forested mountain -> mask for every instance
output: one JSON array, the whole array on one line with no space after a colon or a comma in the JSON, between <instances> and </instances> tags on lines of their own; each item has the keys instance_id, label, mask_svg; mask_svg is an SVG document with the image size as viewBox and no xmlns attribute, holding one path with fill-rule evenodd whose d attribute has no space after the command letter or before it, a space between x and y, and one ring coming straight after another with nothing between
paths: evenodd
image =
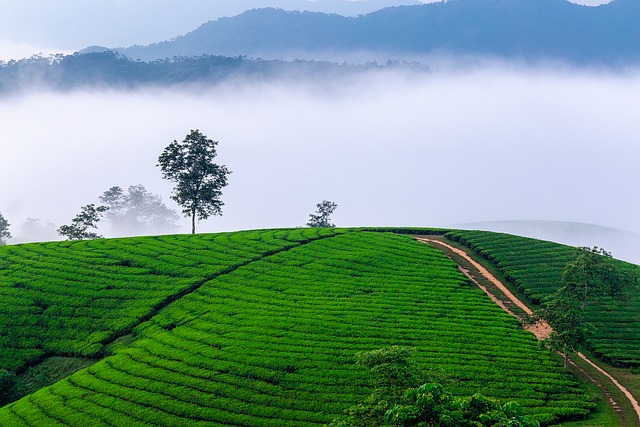
<instances>
[{"instance_id":1,"label":"forested mountain","mask_svg":"<svg viewBox=\"0 0 640 427\"><path fill-rule=\"evenodd\" d=\"M286 57L313 58L319 53L362 52L390 53L397 56L442 53L472 55L487 55L507 58L560 60L577 63L598 63L613 64L637 62L640 58L640 2L636 0L615 0L608 4L596 7L581 6L562 0L450 0L445 2L411 6L390 7L365 15L354 17L308 12L291 12L270 8L250 10L231 18L223 18L203 24L197 30L172 40L145 46L133 46L119 51L130 57L146 60L177 56L187 56L204 54L278 58Z\"/></svg>"},{"instance_id":2,"label":"forested mountain","mask_svg":"<svg viewBox=\"0 0 640 427\"><path fill-rule=\"evenodd\" d=\"M172 40L151 45L117 49L90 47L73 55L39 56L17 61L0 62L0 93L42 86L65 89L87 86L123 87L128 88L149 85L172 85L188 83L216 83L232 77L261 79L288 74L321 77L326 81L341 75L382 67L405 67L427 69L430 61L423 55L442 54L537 61L559 61L581 65L625 66L640 63L640 0L615 0L608 4L596 7L581 6L562 0L450 0L445 2L411 6L392 7L356 17L307 12L292 12L271 8L250 10L238 16L209 22L190 33ZM372 63L358 65L363 53L372 55L385 66ZM340 63L319 60L333 54L341 58ZM386 63L387 58L400 58L400 62Z\"/></svg>"},{"instance_id":3,"label":"forested mountain","mask_svg":"<svg viewBox=\"0 0 640 427\"><path fill-rule=\"evenodd\" d=\"M414 71L426 71L427 68L414 63L393 61L384 64L370 63L363 65L340 64L323 61L309 61L301 60L291 61L251 59L240 56L235 57L204 55L189 57L176 57L146 62L133 60L113 51L96 50L89 52L45 57L37 56L17 61L0 62L0 95L18 91L45 88L57 90L69 90L86 87L96 87L128 89L149 86L170 86L194 84L216 84L231 78L258 80L267 80L284 76L303 76L310 79L318 77L320 81L332 80L369 70L392 69L410 69Z\"/></svg>"}]
</instances>

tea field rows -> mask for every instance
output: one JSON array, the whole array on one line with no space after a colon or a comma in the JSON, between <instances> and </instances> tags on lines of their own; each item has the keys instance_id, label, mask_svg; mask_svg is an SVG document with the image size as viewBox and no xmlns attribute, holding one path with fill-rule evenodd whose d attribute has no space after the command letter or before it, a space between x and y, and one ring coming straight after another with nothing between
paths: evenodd
<instances>
[{"instance_id":1,"label":"tea field rows","mask_svg":"<svg viewBox=\"0 0 640 427\"><path fill-rule=\"evenodd\" d=\"M575 248L550 242L505 234L480 231L454 231L447 234L448 238L461 242L496 264L516 287L535 304L561 287L561 278L565 265L575 257ZM606 297L594 305L587 307L586 318L597 327L589 342L593 353L604 360L615 365L626 366L640 366L640 293L636 283L632 280L623 299L619 301ZM640 272L640 267L617 260L611 260L623 271L629 272L632 278Z\"/></svg>"},{"instance_id":2,"label":"tea field rows","mask_svg":"<svg viewBox=\"0 0 640 427\"><path fill-rule=\"evenodd\" d=\"M134 329L135 340L117 347L113 354L67 378L0 409L0 426L85 425L175 426L322 426L372 392L365 373L354 364L354 353L398 344L415 349L416 359L431 380L440 381L457 396L477 393L520 402L527 413L544 422L583 416L593 405L556 359L539 348L533 335L521 329L519 322L501 310L480 289L471 285L442 252L405 236L360 231L326 232L291 230L286 236L271 232L255 232L226 235L163 237L155 256L147 245L155 239L129 239L86 243L94 250L103 250L101 257L128 251L128 255L101 262L105 269L151 269L169 282L157 285L163 298L172 279L185 280L203 270L213 277L165 306ZM239 253L257 243L252 255L233 254L234 268L225 270L215 252L227 253L223 248L207 250L223 236ZM90 291L93 280L75 281L79 294ZM79 250L67 259L81 266L87 262ZM143 282L132 281L134 288L144 290ZM122 267L121 259L133 260L130 266ZM205 254L210 254L212 265L208 267Z\"/></svg>"},{"instance_id":3,"label":"tea field rows","mask_svg":"<svg viewBox=\"0 0 640 427\"><path fill-rule=\"evenodd\" d=\"M336 232L328 230L291 230L282 231L231 233L212 235L156 237L33 244L0 247L0 369L20 371L44 357L55 355L94 356L100 353L104 344L129 331L162 306L213 277L265 256Z\"/></svg>"}]
</instances>

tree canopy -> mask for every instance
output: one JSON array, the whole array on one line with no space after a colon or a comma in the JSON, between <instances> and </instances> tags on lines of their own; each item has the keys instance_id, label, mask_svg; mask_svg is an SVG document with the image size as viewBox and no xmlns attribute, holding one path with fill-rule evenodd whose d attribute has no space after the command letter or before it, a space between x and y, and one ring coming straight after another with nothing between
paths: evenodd
<instances>
[{"instance_id":1,"label":"tree canopy","mask_svg":"<svg viewBox=\"0 0 640 427\"><path fill-rule=\"evenodd\" d=\"M421 426L444 427L540 427L538 422L529 420L523 415L521 407L515 402L509 402L503 405L497 400L478 394L468 397L454 397L439 384L425 382L424 376L413 361L413 351L407 347L392 346L377 350L356 353L357 364L368 369L373 392L365 401L346 410L344 416L333 421L329 427L406 427Z\"/></svg>"},{"instance_id":2,"label":"tree canopy","mask_svg":"<svg viewBox=\"0 0 640 427\"><path fill-rule=\"evenodd\" d=\"M317 211L310 215L309 221L306 225L310 227L336 227L331 221L330 217L333 213L337 207L336 203L329 201L325 200L316 205Z\"/></svg>"},{"instance_id":3,"label":"tree canopy","mask_svg":"<svg viewBox=\"0 0 640 427\"><path fill-rule=\"evenodd\" d=\"M6 239L10 239L11 235L9 231L9 226L10 226L9 222L5 219L1 212L0 215L0 245L2 245L6 244Z\"/></svg>"},{"instance_id":4,"label":"tree canopy","mask_svg":"<svg viewBox=\"0 0 640 427\"><path fill-rule=\"evenodd\" d=\"M208 218L212 215L222 215L222 190L228 183L227 176L231 173L226 166L214 163L213 159L217 156L216 147L218 142L208 138L198 130L191 130L182 142L174 141L167 146L159 157L158 165L161 169L163 178L173 182L175 186L171 197L183 208L182 213L192 219L192 234L196 229L196 221Z\"/></svg>"},{"instance_id":5,"label":"tree canopy","mask_svg":"<svg viewBox=\"0 0 640 427\"><path fill-rule=\"evenodd\" d=\"M385 413L385 421L389 426L400 427L425 426L440 427L539 427L539 422L529 420L524 416L521 406L515 402L508 402L503 405L499 400L486 397L481 394L477 393L469 397L458 398L445 391L442 386L438 384L426 383L417 388L408 389L404 396L404 403L396 404Z\"/></svg>"},{"instance_id":6,"label":"tree canopy","mask_svg":"<svg viewBox=\"0 0 640 427\"><path fill-rule=\"evenodd\" d=\"M564 355L564 364L567 368L569 354L580 351L585 347L594 327L584 319L585 310L589 305L598 303L603 297L608 296L618 300L632 279L623 274L614 264L610 253L601 248L578 247L576 251L575 258L566 265L561 279L563 284L559 289L544 300L540 308L534 315L534 321L546 320L553 328L553 333L543 342L545 346Z\"/></svg>"},{"instance_id":7,"label":"tree canopy","mask_svg":"<svg viewBox=\"0 0 640 427\"><path fill-rule=\"evenodd\" d=\"M94 232L88 231L90 228L97 229L97 224L100 220L104 212L108 211L108 207L104 206L96 206L92 203L81 208L81 212L73 219L70 225L62 225L58 230L58 234L65 237L69 240L81 240L101 238L101 236Z\"/></svg>"}]
</instances>

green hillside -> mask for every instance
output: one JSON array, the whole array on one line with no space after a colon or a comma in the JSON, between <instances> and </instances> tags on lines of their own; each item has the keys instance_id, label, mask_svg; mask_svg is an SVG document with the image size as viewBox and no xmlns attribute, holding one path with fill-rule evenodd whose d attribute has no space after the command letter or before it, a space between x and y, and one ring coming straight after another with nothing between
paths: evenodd
<instances>
[{"instance_id":1,"label":"green hillside","mask_svg":"<svg viewBox=\"0 0 640 427\"><path fill-rule=\"evenodd\" d=\"M371 392L365 373L353 363L355 352L395 345L414 347L419 365L456 395L481 394L521 402L527 413L545 422L587 414L592 405L555 358L540 349L534 337L467 280L443 253L408 236L360 231L296 229L188 236L173 236L22 245L0 248L0 368L21 372L45 358L61 355L82 355L96 359L93 365L0 409L0 426L81 426L92 425L163 426L319 426L327 423ZM104 350L113 340L131 332L130 338Z\"/></svg>"},{"instance_id":2,"label":"green hillside","mask_svg":"<svg viewBox=\"0 0 640 427\"><path fill-rule=\"evenodd\" d=\"M46 356L65 355L95 356L100 353L104 344L129 331L160 308L216 276L276 252L334 233L330 230L292 230L287 231L250 232L209 235L158 237L33 244L0 247L0 368L18 371Z\"/></svg>"},{"instance_id":3,"label":"green hillside","mask_svg":"<svg viewBox=\"0 0 640 427\"><path fill-rule=\"evenodd\" d=\"M460 241L497 265L511 282L516 286L535 304L559 288L561 276L565 266L575 255L575 249L571 247L544 241L505 234L480 231L457 231L446 234L449 238ZM626 366L640 366L640 293L635 282L631 286L622 301L604 297L598 304L587 307L587 319L596 326L593 337L589 340L592 352L600 358L615 365ZM630 272L631 277L640 273L639 266L612 259L622 271Z\"/></svg>"}]
</instances>

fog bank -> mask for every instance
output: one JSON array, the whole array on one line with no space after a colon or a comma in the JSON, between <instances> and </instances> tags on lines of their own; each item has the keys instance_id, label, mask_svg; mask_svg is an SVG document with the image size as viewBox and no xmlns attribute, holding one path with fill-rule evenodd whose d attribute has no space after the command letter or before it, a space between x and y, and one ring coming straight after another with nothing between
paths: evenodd
<instances>
[{"instance_id":1,"label":"fog bank","mask_svg":"<svg viewBox=\"0 0 640 427\"><path fill-rule=\"evenodd\" d=\"M29 217L58 225L68 223L86 203L96 203L98 196L111 187L141 184L154 193L161 194L169 208L179 209L170 199L171 184L162 180L156 161L163 148L174 139L181 139L192 129L199 129L210 138L220 141L218 162L234 171L224 195L224 215L200 223L200 232L304 225L317 202L327 198L339 204L333 219L338 226L434 226L494 220L558 220L597 224L638 232L640 205L638 194L640 146L636 138L640 133L640 76L637 72L624 75L487 67L473 71L424 75L373 73L347 84L311 83L284 79L274 83L239 83L199 90L119 92L35 93L0 100L2 155L0 159L0 210L12 225L12 232ZM180 232L188 232L188 219L182 219Z\"/></svg>"}]
</instances>

